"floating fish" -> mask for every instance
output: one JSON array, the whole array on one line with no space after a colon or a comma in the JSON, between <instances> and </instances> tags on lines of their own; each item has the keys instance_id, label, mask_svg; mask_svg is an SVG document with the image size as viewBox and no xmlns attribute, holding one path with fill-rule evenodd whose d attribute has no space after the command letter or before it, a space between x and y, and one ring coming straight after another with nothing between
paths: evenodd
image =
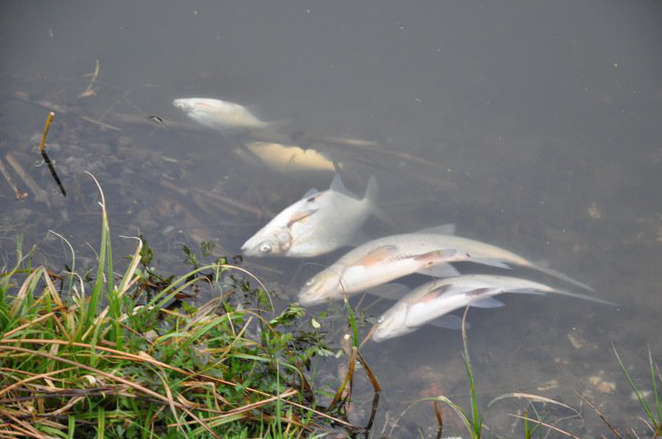
<instances>
[{"instance_id":1,"label":"floating fish","mask_svg":"<svg viewBox=\"0 0 662 439\"><path fill-rule=\"evenodd\" d=\"M221 132L253 130L262 130L275 127L279 122L264 122L260 120L255 116L244 106L234 103L217 99L201 98L182 98L173 100L173 105L183 110L192 119L201 124Z\"/></svg>"},{"instance_id":2,"label":"floating fish","mask_svg":"<svg viewBox=\"0 0 662 439\"><path fill-rule=\"evenodd\" d=\"M446 277L460 274L448 262L468 261L503 268L510 268L510 264L526 267L540 271L586 289L593 290L588 286L552 269L541 267L514 253L492 245L467 238L450 235L453 230L452 226L445 225L413 233L396 235L377 239L364 244L352 250L329 267L307 281L299 293L298 299L301 304L307 306L316 304L328 299L339 299L345 294L349 295L366 290L404 276L414 273L428 274L437 277Z\"/></svg>"},{"instance_id":3,"label":"floating fish","mask_svg":"<svg viewBox=\"0 0 662 439\"><path fill-rule=\"evenodd\" d=\"M330 173L335 172L335 168L333 162L317 151L313 149L303 149L298 146L277 143L257 141L248 143L245 146L253 153L260 158L264 165L273 171L281 173L304 173L308 172L315 173L325 172ZM237 149L237 154L244 156L244 151Z\"/></svg>"},{"instance_id":4,"label":"floating fish","mask_svg":"<svg viewBox=\"0 0 662 439\"><path fill-rule=\"evenodd\" d=\"M241 250L248 256L268 256L309 257L323 254L352 243L358 230L371 213L381 214L374 204L377 193L377 185L374 176L370 177L364 197L360 199L346 189L339 175L335 175L329 190L321 192L311 188L302 199L291 205L281 212L253 236L242 245Z\"/></svg>"},{"instance_id":5,"label":"floating fish","mask_svg":"<svg viewBox=\"0 0 662 439\"><path fill-rule=\"evenodd\" d=\"M411 291L403 297L380 317L373 335L373 340L378 342L415 331L420 327L441 317L446 319L445 326L452 326L453 319L461 325L460 317L447 314L454 310L469 306L484 308L502 307L503 303L492 297L504 293L536 294L541 295L548 293L554 293L610 305L616 304L595 297L554 288L547 285L523 279L505 276L483 275L464 275L452 278L435 280L427 283Z\"/></svg>"}]
</instances>

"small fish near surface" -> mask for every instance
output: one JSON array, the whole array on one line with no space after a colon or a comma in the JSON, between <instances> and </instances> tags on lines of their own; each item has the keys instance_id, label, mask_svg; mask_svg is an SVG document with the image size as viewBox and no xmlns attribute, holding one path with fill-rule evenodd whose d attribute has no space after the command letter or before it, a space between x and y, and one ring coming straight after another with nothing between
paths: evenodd
<instances>
[{"instance_id":1,"label":"small fish near surface","mask_svg":"<svg viewBox=\"0 0 662 439\"><path fill-rule=\"evenodd\" d=\"M241 249L246 256L266 256L311 257L327 253L341 247L352 243L359 228L371 214L381 215L381 211L374 205L377 194L377 184L374 175L370 177L364 197L360 199L346 189L340 176L336 174L329 189L322 192L312 189L305 194L302 199L291 205L281 212L253 236L242 245Z\"/></svg>"},{"instance_id":2,"label":"small fish near surface","mask_svg":"<svg viewBox=\"0 0 662 439\"><path fill-rule=\"evenodd\" d=\"M260 120L245 107L239 104L234 103L217 99L205 98L180 98L173 101L174 106L183 110L190 118L203 125L221 132L232 132L254 130L263 130L275 128L282 122L265 122Z\"/></svg>"},{"instance_id":3,"label":"small fish near surface","mask_svg":"<svg viewBox=\"0 0 662 439\"><path fill-rule=\"evenodd\" d=\"M340 299L345 294L349 295L363 291L413 273L427 274L437 277L446 277L460 274L448 263L466 261L508 269L512 264L537 270L583 288L593 290L588 286L552 269L540 266L510 251L482 242L449 234L454 232L452 225L445 225L412 233L389 236L371 241L352 250L329 267L308 280L300 291L298 298L301 305L308 306L320 303L327 299Z\"/></svg>"},{"instance_id":4,"label":"small fish near surface","mask_svg":"<svg viewBox=\"0 0 662 439\"><path fill-rule=\"evenodd\" d=\"M265 166L276 173L298 174L310 173L316 175L320 173L332 173L336 171L334 164L332 161L314 149L304 149L295 145L287 145L270 142L257 141L255 142L250 142L245 145L252 153L259 157ZM241 156L245 156L244 150L237 149L236 153ZM254 163L253 159L248 162Z\"/></svg>"},{"instance_id":5,"label":"small fish near surface","mask_svg":"<svg viewBox=\"0 0 662 439\"><path fill-rule=\"evenodd\" d=\"M609 305L615 304L595 297L559 289L541 283L513 277L489 275L464 275L446 279L438 279L427 283L411 291L403 297L380 317L373 334L373 340L378 342L412 332L424 325L440 318L445 319L444 325L449 328L454 320L457 325L461 325L461 318L447 313L468 306L486 308L500 307L504 304L492 297L504 293L514 293L543 295L547 293L559 294Z\"/></svg>"}]
</instances>

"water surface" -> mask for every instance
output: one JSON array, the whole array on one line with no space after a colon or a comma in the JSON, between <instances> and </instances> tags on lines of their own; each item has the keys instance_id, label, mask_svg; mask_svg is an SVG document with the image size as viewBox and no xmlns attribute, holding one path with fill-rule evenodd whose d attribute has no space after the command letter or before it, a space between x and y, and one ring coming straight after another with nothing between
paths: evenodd
<instances>
[{"instance_id":1,"label":"water surface","mask_svg":"<svg viewBox=\"0 0 662 439\"><path fill-rule=\"evenodd\" d=\"M347 184L361 194L371 173L380 180L381 206L393 218L393 226L370 220L366 232L376 236L454 222L461 235L500 245L592 285L600 297L620 303L618 309L559 297L505 297L506 308L470 311L469 342L481 401L516 390L548 396L582 410L582 418L565 419L570 413L547 407L555 424L586 438L608 431L572 392L584 393L612 422L645 431L634 415L640 415L609 345L614 342L639 383L645 384L647 346L661 360L659 308L662 280L662 127L662 68L659 2L574 1L328 2L159 1L98 3L6 2L1 7L0 159L13 156L49 195L49 205L36 199L15 173L14 179L30 196L18 202L6 181L0 182L0 230L3 265L12 262L16 234L21 231L25 247L38 244L37 262L60 266L67 253L64 244L47 231L51 229L70 238L82 259L95 257L83 244L97 245L100 224L95 185L83 171L94 172L105 192L117 249L128 254L134 245L118 236L143 233L164 268L181 263L181 245L215 240L218 253L236 255L242 242L281 209L312 187L327 188L331 175L279 175L242 161L233 151L234 144L210 132L189 132L150 122L149 115L181 123L187 118L170 104L173 98L192 96L215 97L254 106L266 120L290 120L283 133L375 140L381 148L414 157L409 159L329 145L312 145L345 165ZM437 434L431 403L420 403L394 422L413 400L443 393L466 405L467 388L458 333L429 326L405 337L364 347L363 354L384 387L372 436L410 437L419 430L428 438ZM291 298L305 278L343 254L339 252L306 263L296 260L247 260L247 266ZM68 107L72 114L57 114L47 148L69 194L63 199L38 157L31 154L47 114L38 99ZM527 405L510 401L497 405L487 414L492 436L512 435L522 424L509 416ZM356 393L356 422L367 422L371 393L365 382ZM240 202L240 206L196 201L195 194L211 193ZM97 59L100 67L92 98L77 98L88 86ZM146 124L134 125L111 119L114 113L130 114ZM79 114L112 125L121 131L79 120ZM515 273L550 283L555 280L522 270ZM31 103L16 99L15 92L29 93ZM387 305L383 302L366 310L372 316ZM330 331L330 342L337 344L342 333ZM615 382L615 390L599 386L599 382ZM449 413L445 433L455 429Z\"/></svg>"}]
</instances>

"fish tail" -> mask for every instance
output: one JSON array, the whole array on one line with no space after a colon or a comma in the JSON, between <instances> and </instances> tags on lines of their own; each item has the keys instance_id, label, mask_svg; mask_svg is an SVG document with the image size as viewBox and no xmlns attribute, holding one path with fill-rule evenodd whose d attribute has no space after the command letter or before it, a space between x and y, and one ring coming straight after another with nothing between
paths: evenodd
<instances>
[{"instance_id":1,"label":"fish tail","mask_svg":"<svg viewBox=\"0 0 662 439\"><path fill-rule=\"evenodd\" d=\"M614 306L618 306L616 303L598 298L590 295L573 292L565 290L561 290L553 289L550 293L562 295L566 296L580 299L599 303Z\"/></svg>"},{"instance_id":2,"label":"fish tail","mask_svg":"<svg viewBox=\"0 0 662 439\"><path fill-rule=\"evenodd\" d=\"M531 264L529 267L546 274L550 276L555 277L569 283L589 291L595 291L592 287L582 282L576 280L556 270L546 267L541 266L536 264Z\"/></svg>"},{"instance_id":3,"label":"fish tail","mask_svg":"<svg viewBox=\"0 0 662 439\"><path fill-rule=\"evenodd\" d=\"M266 122L263 122L262 128L274 131L274 132L279 130L289 125L292 122L288 119L281 119L283 120L278 120Z\"/></svg>"}]
</instances>

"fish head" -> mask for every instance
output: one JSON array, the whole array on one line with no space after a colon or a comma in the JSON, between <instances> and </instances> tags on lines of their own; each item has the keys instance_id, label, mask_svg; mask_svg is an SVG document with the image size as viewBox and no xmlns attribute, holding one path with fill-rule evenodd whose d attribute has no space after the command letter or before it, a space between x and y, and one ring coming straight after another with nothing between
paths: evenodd
<instances>
[{"instance_id":1,"label":"fish head","mask_svg":"<svg viewBox=\"0 0 662 439\"><path fill-rule=\"evenodd\" d=\"M263 233L259 233L253 236L242 245L241 250L246 256L261 257L284 255L289 249L292 243L292 238L288 229L280 228Z\"/></svg>"},{"instance_id":2,"label":"fish head","mask_svg":"<svg viewBox=\"0 0 662 439\"><path fill-rule=\"evenodd\" d=\"M301 305L310 306L318 304L329 298L341 298L345 287L342 281L342 270L337 270L332 266L322 271L306 281L306 282L299 292L298 296L298 300Z\"/></svg>"},{"instance_id":3,"label":"fish head","mask_svg":"<svg viewBox=\"0 0 662 439\"><path fill-rule=\"evenodd\" d=\"M406 334L412 332L415 328L408 327L406 323L407 318L408 304L401 301L396 304L379 317L377 324L372 337L375 342L380 342L384 340Z\"/></svg>"},{"instance_id":4,"label":"fish head","mask_svg":"<svg viewBox=\"0 0 662 439\"><path fill-rule=\"evenodd\" d=\"M182 99L177 99L173 100L172 104L176 107L186 112L194 111L193 110L196 105L196 100L192 98L180 98Z\"/></svg>"}]
</instances>

